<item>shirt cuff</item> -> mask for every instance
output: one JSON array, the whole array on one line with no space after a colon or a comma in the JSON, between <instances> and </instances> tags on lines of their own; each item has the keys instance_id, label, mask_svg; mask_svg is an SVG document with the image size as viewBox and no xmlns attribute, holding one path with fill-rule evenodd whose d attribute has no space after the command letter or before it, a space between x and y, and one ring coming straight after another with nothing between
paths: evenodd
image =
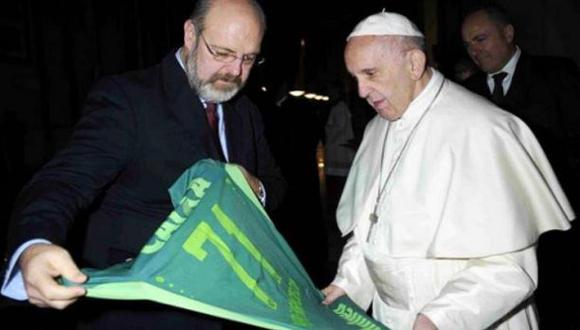
<instances>
[{"instance_id":1,"label":"shirt cuff","mask_svg":"<svg viewBox=\"0 0 580 330\"><path fill-rule=\"evenodd\" d=\"M266 191L264 186L262 182L260 181L258 181L259 185L258 196L258 198L263 206L267 205L266 204Z\"/></svg>"},{"instance_id":2,"label":"shirt cuff","mask_svg":"<svg viewBox=\"0 0 580 330\"><path fill-rule=\"evenodd\" d=\"M50 241L43 239L32 239L23 244L15 251L10 260L4 279L0 293L5 296L12 299L22 301L27 300L28 298L24 285L22 273L20 269L17 265L17 262L24 251L31 245L41 243L46 243L50 244Z\"/></svg>"}]
</instances>

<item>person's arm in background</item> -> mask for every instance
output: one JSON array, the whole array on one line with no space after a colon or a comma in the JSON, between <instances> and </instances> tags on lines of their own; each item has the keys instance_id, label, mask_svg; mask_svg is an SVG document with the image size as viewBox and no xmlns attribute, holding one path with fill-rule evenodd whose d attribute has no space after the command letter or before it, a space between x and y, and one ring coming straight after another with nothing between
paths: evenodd
<instances>
[{"instance_id":1,"label":"person's arm in background","mask_svg":"<svg viewBox=\"0 0 580 330\"><path fill-rule=\"evenodd\" d=\"M562 134L564 135L564 143L558 147L563 149L566 165L565 171L562 176L567 180L559 180L572 204L574 207L580 207L580 112L577 108L580 103L580 71L578 67L571 59L566 58L561 61L560 70L554 70L553 66L547 69L548 74L554 77L549 82L549 86L557 93L561 120L563 124Z\"/></svg>"}]
</instances>

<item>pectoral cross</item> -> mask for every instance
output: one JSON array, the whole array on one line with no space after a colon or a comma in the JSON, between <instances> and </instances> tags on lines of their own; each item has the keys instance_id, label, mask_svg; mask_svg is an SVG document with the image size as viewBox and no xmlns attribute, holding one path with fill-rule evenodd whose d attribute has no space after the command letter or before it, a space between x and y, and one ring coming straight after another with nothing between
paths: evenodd
<instances>
[{"instance_id":1,"label":"pectoral cross","mask_svg":"<svg viewBox=\"0 0 580 330\"><path fill-rule=\"evenodd\" d=\"M367 240L366 238L367 244L370 240L370 238L373 228L374 230L374 227L378 221L378 217L377 213L378 203L376 203L373 212L369 214L370 225L369 230L367 236Z\"/></svg>"}]
</instances>

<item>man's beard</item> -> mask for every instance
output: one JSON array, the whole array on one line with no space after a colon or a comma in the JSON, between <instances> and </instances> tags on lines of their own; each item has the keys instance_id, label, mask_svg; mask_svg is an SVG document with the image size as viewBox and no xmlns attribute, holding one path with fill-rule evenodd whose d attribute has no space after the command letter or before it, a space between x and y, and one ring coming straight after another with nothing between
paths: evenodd
<instances>
[{"instance_id":1,"label":"man's beard","mask_svg":"<svg viewBox=\"0 0 580 330\"><path fill-rule=\"evenodd\" d=\"M205 80L200 79L197 74L197 65L196 61L197 57L197 47L195 47L186 59L186 74L191 88L194 89L201 98L207 101L212 101L217 103L221 103L229 100L244 86L245 82L242 81L240 76L235 76L228 74L214 73L209 79ZM227 86L217 88L212 84L218 81L228 82Z\"/></svg>"}]
</instances>

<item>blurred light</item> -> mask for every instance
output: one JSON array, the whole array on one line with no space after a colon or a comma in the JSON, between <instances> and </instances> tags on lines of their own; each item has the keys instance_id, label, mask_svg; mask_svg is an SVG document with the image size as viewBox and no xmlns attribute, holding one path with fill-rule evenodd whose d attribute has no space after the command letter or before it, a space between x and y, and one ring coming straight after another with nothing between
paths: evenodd
<instances>
[{"instance_id":1,"label":"blurred light","mask_svg":"<svg viewBox=\"0 0 580 330\"><path fill-rule=\"evenodd\" d=\"M293 90L289 92L289 94L295 97L299 97L303 95L306 92L303 90Z\"/></svg>"},{"instance_id":2,"label":"blurred light","mask_svg":"<svg viewBox=\"0 0 580 330\"><path fill-rule=\"evenodd\" d=\"M315 100L319 101L323 99L323 96L321 95L315 95L314 98Z\"/></svg>"},{"instance_id":3,"label":"blurred light","mask_svg":"<svg viewBox=\"0 0 580 330\"><path fill-rule=\"evenodd\" d=\"M262 86L261 89L263 92L267 92L267 90L266 86Z\"/></svg>"},{"instance_id":4,"label":"blurred light","mask_svg":"<svg viewBox=\"0 0 580 330\"><path fill-rule=\"evenodd\" d=\"M318 170L323 170L325 167L324 150L324 146L320 141L317 146L316 154L317 166L320 169ZM323 172L319 172L319 177L320 175L322 179L324 177L324 173Z\"/></svg>"},{"instance_id":5,"label":"blurred light","mask_svg":"<svg viewBox=\"0 0 580 330\"><path fill-rule=\"evenodd\" d=\"M324 101L328 101L331 99L327 96L323 96L322 100Z\"/></svg>"},{"instance_id":6,"label":"blurred light","mask_svg":"<svg viewBox=\"0 0 580 330\"><path fill-rule=\"evenodd\" d=\"M308 99L312 99L316 97L317 95L314 93L307 93L303 96Z\"/></svg>"}]
</instances>

